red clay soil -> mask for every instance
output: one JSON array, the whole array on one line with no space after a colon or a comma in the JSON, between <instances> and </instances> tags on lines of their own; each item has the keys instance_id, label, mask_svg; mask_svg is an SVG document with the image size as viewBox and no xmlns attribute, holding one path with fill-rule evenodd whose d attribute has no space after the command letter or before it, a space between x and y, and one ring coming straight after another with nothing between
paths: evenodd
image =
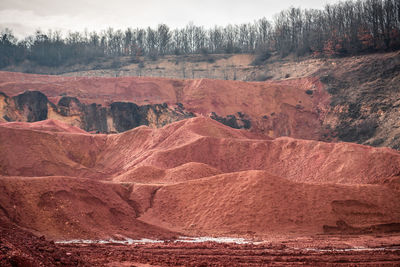
<instances>
[{"instance_id":1,"label":"red clay soil","mask_svg":"<svg viewBox=\"0 0 400 267\"><path fill-rule=\"evenodd\" d=\"M47 132L57 132L72 133L76 133L87 134L87 132L79 128L74 126L68 125L57 120L51 119L48 120L40 121L30 123L26 122L10 122L8 123L0 122L0 125L6 127L20 129L27 129Z\"/></svg>"},{"instance_id":2,"label":"red clay soil","mask_svg":"<svg viewBox=\"0 0 400 267\"><path fill-rule=\"evenodd\" d=\"M277 234L292 233L310 234L319 232L323 229L336 229L337 222L344 222L354 228L341 230L363 229L375 225L396 222L400 222L400 192L378 185L362 185L354 186L331 184L312 184L292 182L286 179L274 176L265 171L246 171L215 176L204 179L160 187L153 200L152 208L142 215L140 219L152 224L161 224L164 228L173 229L190 235L205 236L203 235L222 236L236 235L247 236L273 236ZM400 230L400 225L386 225L393 230Z\"/></svg>"},{"instance_id":3,"label":"red clay soil","mask_svg":"<svg viewBox=\"0 0 400 267\"><path fill-rule=\"evenodd\" d=\"M106 145L99 158L98 163L107 168L107 172L120 174L139 166L152 166L161 169L175 168L187 163L194 162L206 164L224 173L251 170L265 170L274 175L299 182L358 184L371 183L389 177L397 175L400 171L400 155L397 151L386 148L376 148L348 143L328 143L283 137L272 140L261 139L257 136L242 130L235 130L206 118L193 118L171 124L161 129L150 129L146 127L141 127L122 134L108 136Z\"/></svg>"},{"instance_id":4,"label":"red clay soil","mask_svg":"<svg viewBox=\"0 0 400 267\"><path fill-rule=\"evenodd\" d=\"M58 176L90 177L101 178L102 174L93 169L96 160L95 155L101 150L105 143L105 137L99 136L93 136L87 133L77 133L49 131L47 126L45 131L40 131L38 127L34 127L20 128L26 124L16 123L4 123L0 125L0 172L2 175L23 176L49 176L60 175ZM46 121L40 123L46 125ZM67 125L62 126L70 129Z\"/></svg>"},{"instance_id":5,"label":"red clay soil","mask_svg":"<svg viewBox=\"0 0 400 267\"><path fill-rule=\"evenodd\" d=\"M107 236L114 234L130 235L134 232L144 236L152 235L129 227L137 223L136 219L180 233L210 235L250 235L263 236L273 233L295 232L300 233L321 233L328 229L346 231L393 223L395 229L400 221L399 190L386 183L400 172L400 154L395 150L344 143L331 143L283 138L272 140L261 140L257 135L241 130L235 130L210 119L200 117L177 122L160 129L140 127L121 134L109 135L96 135L27 129L22 129L20 124L0 124L0 173L5 177L1 179L3 195L0 205L13 221L52 237ZM121 221L124 216L132 218L133 222L113 228L113 222ZM39 215L44 207L50 209L46 215ZM18 210L12 206L14 201L19 201ZM75 205L85 212L76 214ZM44 204L43 197L49 200L52 204ZM52 175L57 177L27 178ZM106 205L105 211L96 207ZM102 218L99 222L90 216ZM60 123L57 129L65 128ZM42 121L42 125L53 124ZM80 180L76 177L92 178ZM97 180L111 181L106 183Z\"/></svg>"},{"instance_id":6,"label":"red clay soil","mask_svg":"<svg viewBox=\"0 0 400 267\"><path fill-rule=\"evenodd\" d=\"M172 238L176 234L167 230L154 226L149 225L136 219L140 214L135 202L129 201L130 193L129 189L118 184L113 184L95 181L91 179L86 179L52 176L54 177L38 177L34 178L22 177L0 177L0 186L2 191L0 195L0 213L14 223L27 229L31 229L49 238L66 240L73 239L106 239L112 237L119 239L118 235L134 238ZM110 233L119 234L114 237Z\"/></svg>"},{"instance_id":7,"label":"red clay soil","mask_svg":"<svg viewBox=\"0 0 400 267\"><path fill-rule=\"evenodd\" d=\"M107 135L91 135L69 127L60 122L46 121L35 124L11 123L0 124L0 219L8 224L54 240L81 239L133 238L172 239L182 235L247 237L256 240L285 239L320 235L324 241L331 235L371 236L375 243L380 235L384 241L394 237L393 245L399 243L400 221L400 154L395 150L344 143L327 143L289 138L263 139L257 134L242 130L236 130L204 117L199 117L177 122L158 129L143 126L121 134ZM219 245L209 243L197 245L168 244L134 246L104 245L83 246L79 245L56 245L75 254L82 250L79 258L94 265L117 264L193 265L214 264L223 266L244 264L294 263L314 265L320 262L351 264L361 264L363 260L381 264L391 264L399 259L398 251L375 250L369 254L364 251L287 251L278 245L267 251L265 246L248 248L244 245ZM12 243L14 251L25 251L32 247L31 243L24 247ZM9 261L12 253L3 248L0 258ZM41 255L36 248L26 257ZM317 244L318 248L329 246L333 241ZM1 245L12 241L1 237ZM339 262L334 260L338 254Z\"/></svg>"},{"instance_id":8,"label":"red clay soil","mask_svg":"<svg viewBox=\"0 0 400 267\"><path fill-rule=\"evenodd\" d=\"M209 115L213 112L220 116L225 116L239 112L246 114L251 120L253 130L260 131L272 137L285 136L320 140L322 134L321 123L328 109L329 97L318 78L305 78L281 81L249 82L201 79L197 80L186 80L146 77L122 77L116 78L94 77L68 77L39 75L5 72L0 72L0 91L12 96L31 90L42 91L52 102L57 103L62 95L77 97L82 103L96 103L106 105L116 101L128 101L141 105L167 103L172 106L179 102L185 106L186 110L202 115ZM305 93L312 91L312 95Z\"/></svg>"},{"instance_id":9,"label":"red clay soil","mask_svg":"<svg viewBox=\"0 0 400 267\"><path fill-rule=\"evenodd\" d=\"M65 266L93 266L81 258L78 253L72 253L64 249L52 242L48 241L42 236L39 237L8 222L0 218L0 266L7 267L21 267L52 266L62 265Z\"/></svg>"},{"instance_id":10,"label":"red clay soil","mask_svg":"<svg viewBox=\"0 0 400 267\"><path fill-rule=\"evenodd\" d=\"M393 244L400 240L389 237L390 243L383 244L378 242L371 244L372 250L360 250L348 251L342 250L350 247L366 243L368 238L360 242L357 238L346 236L319 237L304 239L286 239L284 244L280 241L271 241L261 245L244 244L244 245L212 243L208 242L195 244L166 242L159 244L118 245L82 244L56 244L0 220L0 266L8 267L45 266L134 266L146 267L153 266L292 266L296 265L307 266L398 266L400 259L400 253ZM379 240L383 241L382 238L374 238ZM322 248L316 250L311 248Z\"/></svg>"},{"instance_id":11,"label":"red clay soil","mask_svg":"<svg viewBox=\"0 0 400 267\"><path fill-rule=\"evenodd\" d=\"M204 117L198 117L174 123L160 129L153 129L143 126L121 134L109 135L97 135L56 132L43 132L34 130L5 127L12 124L0 124L0 144L2 153L0 155L0 174L16 176L45 176L52 175L106 179L110 180L140 166L150 166L165 170L178 167L191 162L206 164L205 168L213 168L223 173L251 170L265 170L273 175L299 182L359 184L378 182L388 177L397 176L400 172L400 156L397 151L386 148L378 148L348 143L328 143L283 137L272 140L259 139L257 135L241 130L236 130Z\"/></svg>"},{"instance_id":12,"label":"red clay soil","mask_svg":"<svg viewBox=\"0 0 400 267\"><path fill-rule=\"evenodd\" d=\"M113 181L124 182L151 183L172 183L181 182L213 176L222 173L221 171L208 165L202 163L194 162L190 162L181 165L177 167L165 170L161 169L151 166L141 166L137 167L118 176L113 178Z\"/></svg>"},{"instance_id":13,"label":"red clay soil","mask_svg":"<svg viewBox=\"0 0 400 267\"><path fill-rule=\"evenodd\" d=\"M166 243L162 244L146 244L130 246L112 245L65 245L61 247L73 255L79 253L80 257L86 262L96 266L139 266L143 267L156 266L398 266L400 259L400 255L399 251L388 249L382 249L378 248L374 251L328 251L333 248L329 246L327 251L317 251L296 249L280 244L252 245L221 244L211 243L189 244L179 243ZM342 242L349 242L349 240L342 238ZM336 240L340 238L336 236Z\"/></svg>"}]
</instances>

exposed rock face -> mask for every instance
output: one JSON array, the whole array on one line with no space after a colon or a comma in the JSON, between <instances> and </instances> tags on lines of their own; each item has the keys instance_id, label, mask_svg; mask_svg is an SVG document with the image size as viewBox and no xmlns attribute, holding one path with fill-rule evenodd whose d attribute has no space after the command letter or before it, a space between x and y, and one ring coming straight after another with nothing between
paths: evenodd
<instances>
[{"instance_id":1,"label":"exposed rock face","mask_svg":"<svg viewBox=\"0 0 400 267\"><path fill-rule=\"evenodd\" d=\"M61 98L58 103L58 110L62 116L67 116L76 115L80 113L82 109L82 105L79 100L75 97L73 97L65 96Z\"/></svg>"},{"instance_id":2,"label":"exposed rock face","mask_svg":"<svg viewBox=\"0 0 400 267\"><path fill-rule=\"evenodd\" d=\"M107 133L108 132L107 121L107 109L98 104L93 103L89 105L83 105L82 124L82 128L87 131L94 131L103 133Z\"/></svg>"},{"instance_id":3,"label":"exposed rock face","mask_svg":"<svg viewBox=\"0 0 400 267\"><path fill-rule=\"evenodd\" d=\"M27 91L23 93L13 97L13 100L17 109L25 116L27 121L30 122L39 121L47 119L48 108L47 103L48 105L48 100L46 96L42 93L38 91Z\"/></svg>"},{"instance_id":4,"label":"exposed rock face","mask_svg":"<svg viewBox=\"0 0 400 267\"><path fill-rule=\"evenodd\" d=\"M143 125L145 121L139 111L139 107L136 104L127 102L115 102L110 105L110 109L114 123L117 131L122 132L136 127L140 125Z\"/></svg>"},{"instance_id":5,"label":"exposed rock face","mask_svg":"<svg viewBox=\"0 0 400 267\"><path fill-rule=\"evenodd\" d=\"M3 121L12 121L33 122L48 119L55 119L60 120L89 132L106 133L126 131L141 125L148 125L154 127L160 127L172 122L187 118L194 117L193 113L185 111L182 105L174 109L169 108L167 104L144 105L140 106L130 102L116 102L112 103L108 106L104 106L95 103L89 104L81 103L77 97L63 96L56 105L49 101L45 95L38 91L27 91L11 98L5 94L0 92L0 111Z\"/></svg>"},{"instance_id":6,"label":"exposed rock face","mask_svg":"<svg viewBox=\"0 0 400 267\"><path fill-rule=\"evenodd\" d=\"M115 102L110 105L110 111L114 126L117 132L123 132L141 125L159 126L163 126L169 123L176 121L175 117L176 118L183 116L182 118L187 118L195 116L191 113L184 114L183 107L181 104L176 110L169 109L166 103L161 104L147 105L139 106L134 103L128 102Z\"/></svg>"},{"instance_id":7,"label":"exposed rock face","mask_svg":"<svg viewBox=\"0 0 400 267\"><path fill-rule=\"evenodd\" d=\"M250 129L251 127L251 119L246 116L247 115L240 112L239 112L235 115L228 115L225 117L219 116L214 112L212 112L210 118L211 118L219 122L236 129Z\"/></svg>"},{"instance_id":8,"label":"exposed rock face","mask_svg":"<svg viewBox=\"0 0 400 267\"><path fill-rule=\"evenodd\" d=\"M377 60L378 55L361 58L354 58L353 61L343 59L343 64L331 70L321 77L321 81L325 84L327 90L331 95L330 111L323 123L323 127L329 129L337 139L348 142L353 142L375 146L386 146L400 150L400 126L399 122L400 112L400 93L399 89L400 79L400 55L388 54L382 56Z\"/></svg>"}]
</instances>

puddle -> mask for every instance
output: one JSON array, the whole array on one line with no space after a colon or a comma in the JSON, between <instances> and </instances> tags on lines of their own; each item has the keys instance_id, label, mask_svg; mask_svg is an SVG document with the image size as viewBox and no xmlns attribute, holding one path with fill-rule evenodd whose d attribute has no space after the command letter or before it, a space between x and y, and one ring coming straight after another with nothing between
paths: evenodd
<instances>
[{"instance_id":1,"label":"puddle","mask_svg":"<svg viewBox=\"0 0 400 267\"><path fill-rule=\"evenodd\" d=\"M254 241L242 238L222 237L179 237L175 242L197 243L206 242L226 243L245 244L260 244L264 242L254 242Z\"/></svg>"},{"instance_id":2,"label":"puddle","mask_svg":"<svg viewBox=\"0 0 400 267\"><path fill-rule=\"evenodd\" d=\"M165 241L163 240L141 239L135 240L135 239L126 238L122 240L109 239L99 240L89 240L81 239L65 240L55 241L55 243L60 244L123 244L127 245L136 244L157 243L162 243Z\"/></svg>"},{"instance_id":3,"label":"puddle","mask_svg":"<svg viewBox=\"0 0 400 267\"><path fill-rule=\"evenodd\" d=\"M94 240L77 239L69 240L65 240L55 241L55 243L62 244L124 244L128 245L135 244L158 243L162 243L166 240L142 239L134 239L126 238L122 240L118 240L110 238L112 239ZM242 238L222 237L188 237L182 236L172 242L194 243L209 242L223 243L246 244L260 244L264 242L256 242Z\"/></svg>"}]
</instances>

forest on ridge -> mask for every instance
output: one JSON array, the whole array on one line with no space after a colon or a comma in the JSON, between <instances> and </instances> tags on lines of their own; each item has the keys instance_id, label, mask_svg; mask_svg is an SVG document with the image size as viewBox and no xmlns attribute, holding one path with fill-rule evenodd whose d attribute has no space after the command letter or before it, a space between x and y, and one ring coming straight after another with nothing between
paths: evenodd
<instances>
[{"instance_id":1,"label":"forest on ridge","mask_svg":"<svg viewBox=\"0 0 400 267\"><path fill-rule=\"evenodd\" d=\"M161 24L154 28L128 28L124 30L117 30L110 28L100 32L71 32L64 34L56 30L45 32L38 30L34 35L18 40L10 29L3 29L0 38L0 68L19 64L27 60L39 65L52 67L76 64L86 64L101 58L116 58L122 56L130 56L133 63L140 63L140 58L144 56L151 60L165 55L206 54L222 54L254 53L258 55L254 64L260 64L274 52L283 57L292 54L299 56L307 55L322 56L343 56L382 51L391 51L400 49L400 0L360 0L342 2L325 6L324 10L312 9L290 8L277 14L272 21L265 18L259 19L251 23L237 25L217 26L207 28L189 23L185 28L171 29L167 24Z\"/></svg>"}]
</instances>

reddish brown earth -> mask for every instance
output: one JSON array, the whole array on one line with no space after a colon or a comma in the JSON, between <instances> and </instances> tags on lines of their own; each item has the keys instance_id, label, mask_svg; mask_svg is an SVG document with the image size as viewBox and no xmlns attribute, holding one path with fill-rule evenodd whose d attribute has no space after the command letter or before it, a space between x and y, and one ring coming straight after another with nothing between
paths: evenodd
<instances>
[{"instance_id":1,"label":"reddish brown earth","mask_svg":"<svg viewBox=\"0 0 400 267\"><path fill-rule=\"evenodd\" d=\"M271 137L286 136L297 138L313 139L320 140L326 131L320 126L329 108L329 95L324 89L319 79L314 77L280 81L252 82L213 80L208 79L186 80L146 77L122 77L116 78L94 77L69 77L40 75L6 72L0 72L0 91L11 97L22 93L28 90L35 90L44 93L52 103L57 103L61 97L65 95L78 98L81 102L88 104L95 103L106 105L118 101L133 102L139 105L167 103L171 106L181 102L187 111L208 116L213 112L222 117L229 115L234 115L238 118L238 111L242 114L246 120L250 120L253 131L261 132ZM73 123L69 120L64 119L68 123ZM59 115L56 119L63 119Z\"/></svg>"},{"instance_id":2,"label":"reddish brown earth","mask_svg":"<svg viewBox=\"0 0 400 267\"><path fill-rule=\"evenodd\" d=\"M204 243L195 244L173 243L167 243L163 244L152 244L128 246L124 246L116 245L112 246L102 245L65 245L62 248L74 254L78 253L85 261L94 265L105 266L291 266L295 265L310 266L398 266L400 259L400 254L397 247L387 248L381 251L379 247L371 251L353 251L333 250L331 246L327 250L317 251L294 248L286 245L271 243L260 245L247 245ZM106 258L102 255L108 255Z\"/></svg>"},{"instance_id":3,"label":"reddish brown earth","mask_svg":"<svg viewBox=\"0 0 400 267\"><path fill-rule=\"evenodd\" d=\"M64 249L52 242L47 241L43 236L37 236L12 224L11 222L5 221L1 217L0 222L0 266L11 267L18 266L22 267L29 266L55 266L59 265L70 266L83 266L88 265L79 255L79 253L72 253Z\"/></svg>"},{"instance_id":4,"label":"reddish brown earth","mask_svg":"<svg viewBox=\"0 0 400 267\"><path fill-rule=\"evenodd\" d=\"M232 244L222 244L207 242L195 244L166 242L160 244L112 245L90 244L70 244L62 245L47 241L42 237L37 237L30 233L0 221L1 230L0 235L1 239L0 246L0 266L55 266L59 265L66 266L139 266L143 267L154 266L291 266L295 265L310 266L398 266L400 259L400 254L397 246L392 246L378 237L374 239L381 242L369 243L372 248L364 250L345 250L353 246L359 246L368 242L368 238L357 238L346 236L319 237L314 238L279 241L269 241L264 244L257 245L249 244L242 245ZM390 236L385 239L394 239Z\"/></svg>"},{"instance_id":5,"label":"reddish brown earth","mask_svg":"<svg viewBox=\"0 0 400 267\"><path fill-rule=\"evenodd\" d=\"M400 155L396 150L345 143L329 143L289 138L266 139L255 133L230 128L206 117L198 117L173 123L159 129L142 126L120 134L104 135L92 135L59 122L50 120L33 123L0 123L0 218L4 225L1 237L1 259L9 265L14 254L46 264L33 241L24 245L11 238L13 228L17 234L36 241L27 231L51 240L147 238L173 240L180 236L221 236L244 237L253 240L274 240L270 245L219 245L212 243L187 245L178 243L155 245L55 245L44 240L43 246L53 247L51 258L67 251L86 263L98 265L112 264L197 265L213 263L226 266L233 264L303 263L310 265L325 263L361 264L366 261L378 264L393 264L399 260L399 249L387 250L391 246L399 244L400 220ZM294 249L310 241L304 237L312 238L311 248L346 247L382 247L380 251L315 251ZM288 241L291 245L288 250L280 245ZM355 242L353 237L361 235L363 241ZM238 255L227 259L226 255Z\"/></svg>"},{"instance_id":6,"label":"reddish brown earth","mask_svg":"<svg viewBox=\"0 0 400 267\"><path fill-rule=\"evenodd\" d=\"M68 125L59 121L51 119L44 121L39 121L34 123L18 122L10 122L8 123L0 122L0 126L17 129L27 129L40 131L45 132L55 132L76 133L81 133L86 134L88 133L79 128L74 126Z\"/></svg>"}]
</instances>

